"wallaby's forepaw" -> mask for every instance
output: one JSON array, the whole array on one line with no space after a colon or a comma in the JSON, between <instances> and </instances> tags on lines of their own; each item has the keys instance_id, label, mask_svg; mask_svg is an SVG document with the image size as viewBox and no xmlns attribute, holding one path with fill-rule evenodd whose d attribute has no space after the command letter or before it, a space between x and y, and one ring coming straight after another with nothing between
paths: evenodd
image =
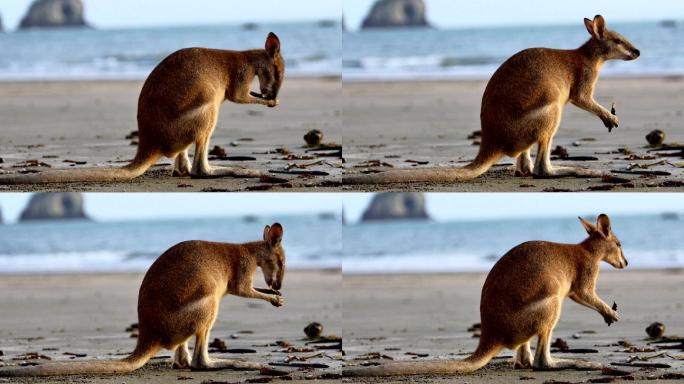
<instances>
[{"instance_id":1,"label":"wallaby's forepaw","mask_svg":"<svg viewBox=\"0 0 684 384\"><path fill-rule=\"evenodd\" d=\"M620 317L619 318L619 313L616 311L611 309L611 310L612 311L607 314L603 314L604 320L609 327L612 323L619 321Z\"/></svg>"},{"instance_id":2,"label":"wallaby's forepaw","mask_svg":"<svg viewBox=\"0 0 684 384\"><path fill-rule=\"evenodd\" d=\"M270 300L271 304L276 307L281 307L284 303L284 298L281 296L272 296Z\"/></svg>"},{"instance_id":3,"label":"wallaby's forepaw","mask_svg":"<svg viewBox=\"0 0 684 384\"><path fill-rule=\"evenodd\" d=\"M274 99L272 100L268 100L267 106L270 108L273 108L279 105L279 99Z\"/></svg>"},{"instance_id":4,"label":"wallaby's forepaw","mask_svg":"<svg viewBox=\"0 0 684 384\"><path fill-rule=\"evenodd\" d=\"M601 118L605 126L610 130L614 129L612 128L617 128L619 124L619 120L617 116L610 114Z\"/></svg>"}]
</instances>

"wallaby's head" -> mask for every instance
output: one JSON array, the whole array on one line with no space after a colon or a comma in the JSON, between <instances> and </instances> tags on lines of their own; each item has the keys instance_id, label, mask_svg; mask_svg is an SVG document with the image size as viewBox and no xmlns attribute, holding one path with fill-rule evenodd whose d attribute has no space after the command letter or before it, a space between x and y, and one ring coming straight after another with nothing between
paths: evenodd
<instances>
[{"instance_id":1,"label":"wallaby's head","mask_svg":"<svg viewBox=\"0 0 684 384\"><path fill-rule=\"evenodd\" d=\"M259 79L261 94L264 99L271 100L275 100L277 97L284 78L285 67L284 60L280 51L280 40L272 31L266 39L265 48L268 58L266 64L259 67L257 73Z\"/></svg>"},{"instance_id":2,"label":"wallaby's head","mask_svg":"<svg viewBox=\"0 0 684 384\"><path fill-rule=\"evenodd\" d=\"M597 254L605 261L614 267L620 269L625 268L628 264L622 250L621 244L619 240L612 231L609 217L604 214L600 214L597 219L596 225L592 224L581 217L578 218L589 235L589 241L593 251Z\"/></svg>"},{"instance_id":3,"label":"wallaby's head","mask_svg":"<svg viewBox=\"0 0 684 384\"><path fill-rule=\"evenodd\" d=\"M258 264L264 275L266 284L272 289L277 290L281 288L283 282L285 270L285 253L281 243L283 235L283 228L279 223L275 223L271 226L265 226L263 234L263 238L268 247L268 251L260 257Z\"/></svg>"},{"instance_id":4,"label":"wallaby's head","mask_svg":"<svg viewBox=\"0 0 684 384\"><path fill-rule=\"evenodd\" d=\"M597 53L606 60L616 59L625 60L633 60L639 57L640 51L623 36L616 32L607 29L605 19L600 15L596 15L593 20L585 18L584 23L591 37L592 47L595 47L598 51Z\"/></svg>"}]
</instances>

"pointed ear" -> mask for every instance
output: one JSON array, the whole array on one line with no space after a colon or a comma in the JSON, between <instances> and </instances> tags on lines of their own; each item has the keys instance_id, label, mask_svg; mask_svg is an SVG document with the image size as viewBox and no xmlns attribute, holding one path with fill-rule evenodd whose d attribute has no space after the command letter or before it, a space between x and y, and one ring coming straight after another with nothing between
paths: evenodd
<instances>
[{"instance_id":1,"label":"pointed ear","mask_svg":"<svg viewBox=\"0 0 684 384\"><path fill-rule=\"evenodd\" d=\"M604 214L600 214L597 219L597 223L596 225L598 229L598 231L604 235L604 236L608 237L611 232L610 220L608 216Z\"/></svg>"},{"instance_id":2,"label":"pointed ear","mask_svg":"<svg viewBox=\"0 0 684 384\"><path fill-rule=\"evenodd\" d=\"M270 57L275 57L280 51L280 41L278 37L272 32L270 32L267 38L265 45L265 49L267 53Z\"/></svg>"},{"instance_id":3,"label":"pointed ear","mask_svg":"<svg viewBox=\"0 0 684 384\"><path fill-rule=\"evenodd\" d=\"M594 37L598 38L596 35L593 21L587 18L584 18L584 24L589 34Z\"/></svg>"},{"instance_id":4,"label":"pointed ear","mask_svg":"<svg viewBox=\"0 0 684 384\"><path fill-rule=\"evenodd\" d=\"M263 232L263 239L264 241L268 241L268 235L271 228L270 226L266 225Z\"/></svg>"},{"instance_id":5,"label":"pointed ear","mask_svg":"<svg viewBox=\"0 0 684 384\"><path fill-rule=\"evenodd\" d=\"M283 227L278 223L274 223L270 228L266 236L265 240L273 247L277 246L282 241L283 233Z\"/></svg>"},{"instance_id":6,"label":"pointed ear","mask_svg":"<svg viewBox=\"0 0 684 384\"><path fill-rule=\"evenodd\" d=\"M594 18L593 23L595 29L596 35L597 35L599 39L603 40L605 36L606 28L606 23L604 18L600 15L596 15Z\"/></svg>"},{"instance_id":7,"label":"pointed ear","mask_svg":"<svg viewBox=\"0 0 684 384\"><path fill-rule=\"evenodd\" d=\"M578 217L579 220L587 232L587 233L591 235L592 233L596 232L596 227L592 224L586 220L581 217Z\"/></svg>"}]
</instances>

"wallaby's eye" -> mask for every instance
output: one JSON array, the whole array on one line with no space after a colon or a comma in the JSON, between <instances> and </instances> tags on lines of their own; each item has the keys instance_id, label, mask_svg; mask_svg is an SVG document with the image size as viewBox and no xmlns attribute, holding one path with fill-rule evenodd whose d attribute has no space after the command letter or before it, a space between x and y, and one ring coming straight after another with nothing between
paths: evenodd
<instances>
[{"instance_id":1,"label":"wallaby's eye","mask_svg":"<svg viewBox=\"0 0 684 384\"><path fill-rule=\"evenodd\" d=\"M617 241L616 244L618 247L621 247L621 242Z\"/></svg>"},{"instance_id":2,"label":"wallaby's eye","mask_svg":"<svg viewBox=\"0 0 684 384\"><path fill-rule=\"evenodd\" d=\"M617 44L618 45L622 44L622 41L618 39L613 39L613 43Z\"/></svg>"}]
</instances>

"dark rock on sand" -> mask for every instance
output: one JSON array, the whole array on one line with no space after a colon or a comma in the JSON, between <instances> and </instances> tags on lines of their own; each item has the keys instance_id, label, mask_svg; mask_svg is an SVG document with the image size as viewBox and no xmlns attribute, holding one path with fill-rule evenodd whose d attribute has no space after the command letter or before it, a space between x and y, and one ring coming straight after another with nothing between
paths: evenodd
<instances>
[{"instance_id":1,"label":"dark rock on sand","mask_svg":"<svg viewBox=\"0 0 684 384\"><path fill-rule=\"evenodd\" d=\"M20 221L45 220L58 220L72 219L89 220L88 216L85 214L84 207L83 196L79 193L36 193L32 195L27 207L21 212Z\"/></svg>"},{"instance_id":2,"label":"dark rock on sand","mask_svg":"<svg viewBox=\"0 0 684 384\"><path fill-rule=\"evenodd\" d=\"M385 220L395 220L410 219L425 220L430 219L426 211L425 196L421 193L379 193L374 196L369 206L363 214L362 221Z\"/></svg>"},{"instance_id":3,"label":"dark rock on sand","mask_svg":"<svg viewBox=\"0 0 684 384\"><path fill-rule=\"evenodd\" d=\"M20 29L43 28L74 27L88 27L84 17L84 8L82 0L35 0L22 20L19 27Z\"/></svg>"},{"instance_id":4,"label":"dark rock on sand","mask_svg":"<svg viewBox=\"0 0 684 384\"><path fill-rule=\"evenodd\" d=\"M373 6L370 12L363 21L362 29L375 28L404 27L430 27L426 17L426 7L423 0L378 0Z\"/></svg>"}]
</instances>

